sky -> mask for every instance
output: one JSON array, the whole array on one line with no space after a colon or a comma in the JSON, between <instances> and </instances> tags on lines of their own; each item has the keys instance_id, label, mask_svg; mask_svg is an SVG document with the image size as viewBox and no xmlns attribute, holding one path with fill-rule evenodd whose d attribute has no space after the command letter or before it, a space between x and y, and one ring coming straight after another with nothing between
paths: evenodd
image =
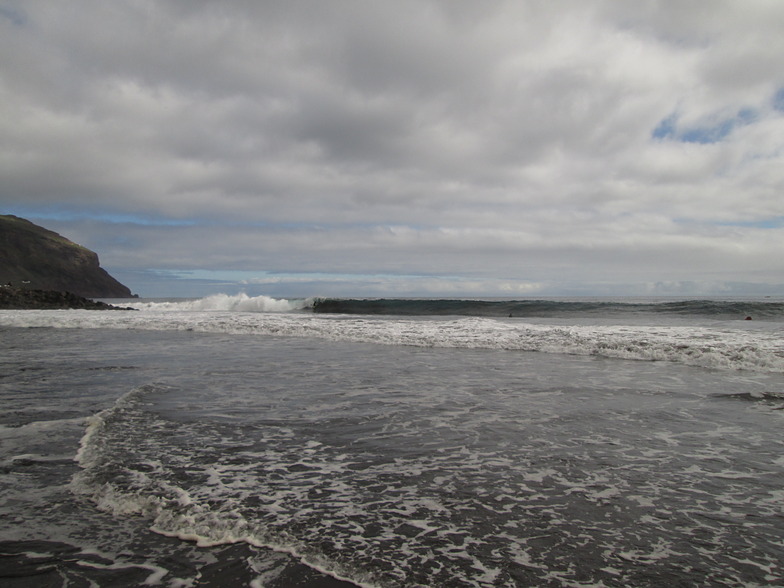
<instances>
[{"instance_id":1,"label":"sky","mask_svg":"<svg viewBox=\"0 0 784 588\"><path fill-rule=\"evenodd\" d=\"M393 0L315 1L197 0L0 0L0 213L25 217L97 252L104 268L142 297L201 296L219 292L277 296L621 296L784 295L784 3L779 0L594 1L590 0Z\"/></svg>"}]
</instances>

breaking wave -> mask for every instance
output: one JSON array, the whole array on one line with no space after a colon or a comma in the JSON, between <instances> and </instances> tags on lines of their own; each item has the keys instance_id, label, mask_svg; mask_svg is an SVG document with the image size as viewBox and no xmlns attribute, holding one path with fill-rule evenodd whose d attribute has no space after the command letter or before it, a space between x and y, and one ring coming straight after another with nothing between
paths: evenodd
<instances>
[{"instance_id":1,"label":"breaking wave","mask_svg":"<svg viewBox=\"0 0 784 588\"><path fill-rule=\"evenodd\" d=\"M427 316L373 316L372 311L359 316L352 311L372 301L347 301L341 312L322 313L322 301L311 299L276 299L264 296L252 297L242 294L236 296L218 295L196 300L160 301L136 301L133 305L140 312L50 311L0 311L0 326L22 327L94 328L189 331L211 333L298 337L392 345L449 348L470 348L583 355L646 361L664 361L705 368L784 373L784 353L782 320L727 320L725 315L734 307L719 302L720 317L697 316L673 320L649 310L640 314L621 316L605 312L594 315L581 314L585 310L552 319L488 316L460 316L452 306L449 316L438 316L437 307ZM447 302L466 302L466 310L477 301L399 301L387 301L411 309L427 304L448 308ZM778 303L747 303L754 306L757 317L777 314ZM708 312L711 305L704 301L678 303L687 307L684 312ZM539 301L557 308L569 303ZM500 304L524 304L509 301Z\"/></svg>"},{"instance_id":2,"label":"breaking wave","mask_svg":"<svg viewBox=\"0 0 784 588\"><path fill-rule=\"evenodd\" d=\"M217 294L198 299L155 301L132 301L123 305L140 310L165 311L227 311L250 312L290 312L312 308L313 299L279 299L262 295L252 297L242 293L237 295Z\"/></svg>"}]
</instances>

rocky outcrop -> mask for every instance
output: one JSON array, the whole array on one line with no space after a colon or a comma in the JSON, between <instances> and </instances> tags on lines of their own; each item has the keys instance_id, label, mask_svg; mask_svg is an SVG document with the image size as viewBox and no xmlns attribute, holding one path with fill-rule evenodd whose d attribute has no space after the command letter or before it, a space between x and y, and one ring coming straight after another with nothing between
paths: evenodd
<instances>
[{"instance_id":1,"label":"rocky outcrop","mask_svg":"<svg viewBox=\"0 0 784 588\"><path fill-rule=\"evenodd\" d=\"M0 309L26 310L31 309L49 310L54 309L116 310L136 310L128 307L118 307L102 302L88 299L69 292L18 288L12 286L4 285L0 287Z\"/></svg>"},{"instance_id":2,"label":"rocky outcrop","mask_svg":"<svg viewBox=\"0 0 784 588\"><path fill-rule=\"evenodd\" d=\"M14 288L68 292L87 298L128 298L133 296L130 290L111 276L100 266L97 254L69 240L54 232L12 215L0 215L0 284L11 284Z\"/></svg>"}]
</instances>

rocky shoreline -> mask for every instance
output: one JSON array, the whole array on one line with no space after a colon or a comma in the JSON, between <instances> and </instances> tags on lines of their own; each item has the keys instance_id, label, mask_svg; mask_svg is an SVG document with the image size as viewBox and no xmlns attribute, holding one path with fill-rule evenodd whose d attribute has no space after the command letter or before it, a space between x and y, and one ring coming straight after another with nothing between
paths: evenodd
<instances>
[{"instance_id":1,"label":"rocky shoreline","mask_svg":"<svg viewBox=\"0 0 784 588\"><path fill-rule=\"evenodd\" d=\"M0 286L0 309L13 310L40 310L63 309L106 310L137 310L129 307L120 307L82 297L67 291L43 290L19 288L10 285Z\"/></svg>"}]
</instances>

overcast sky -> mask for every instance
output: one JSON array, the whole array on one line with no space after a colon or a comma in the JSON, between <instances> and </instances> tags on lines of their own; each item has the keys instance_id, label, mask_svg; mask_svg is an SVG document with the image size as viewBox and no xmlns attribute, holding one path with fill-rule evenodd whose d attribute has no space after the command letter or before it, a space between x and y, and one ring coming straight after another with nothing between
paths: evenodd
<instances>
[{"instance_id":1,"label":"overcast sky","mask_svg":"<svg viewBox=\"0 0 784 588\"><path fill-rule=\"evenodd\" d=\"M142 296L199 295L220 291L270 295L461 296L778 294L784 292L784 8L782 0L626 1L427 1L85 0L0 0L0 213L21 215L96 251L105 269Z\"/></svg>"}]
</instances>

